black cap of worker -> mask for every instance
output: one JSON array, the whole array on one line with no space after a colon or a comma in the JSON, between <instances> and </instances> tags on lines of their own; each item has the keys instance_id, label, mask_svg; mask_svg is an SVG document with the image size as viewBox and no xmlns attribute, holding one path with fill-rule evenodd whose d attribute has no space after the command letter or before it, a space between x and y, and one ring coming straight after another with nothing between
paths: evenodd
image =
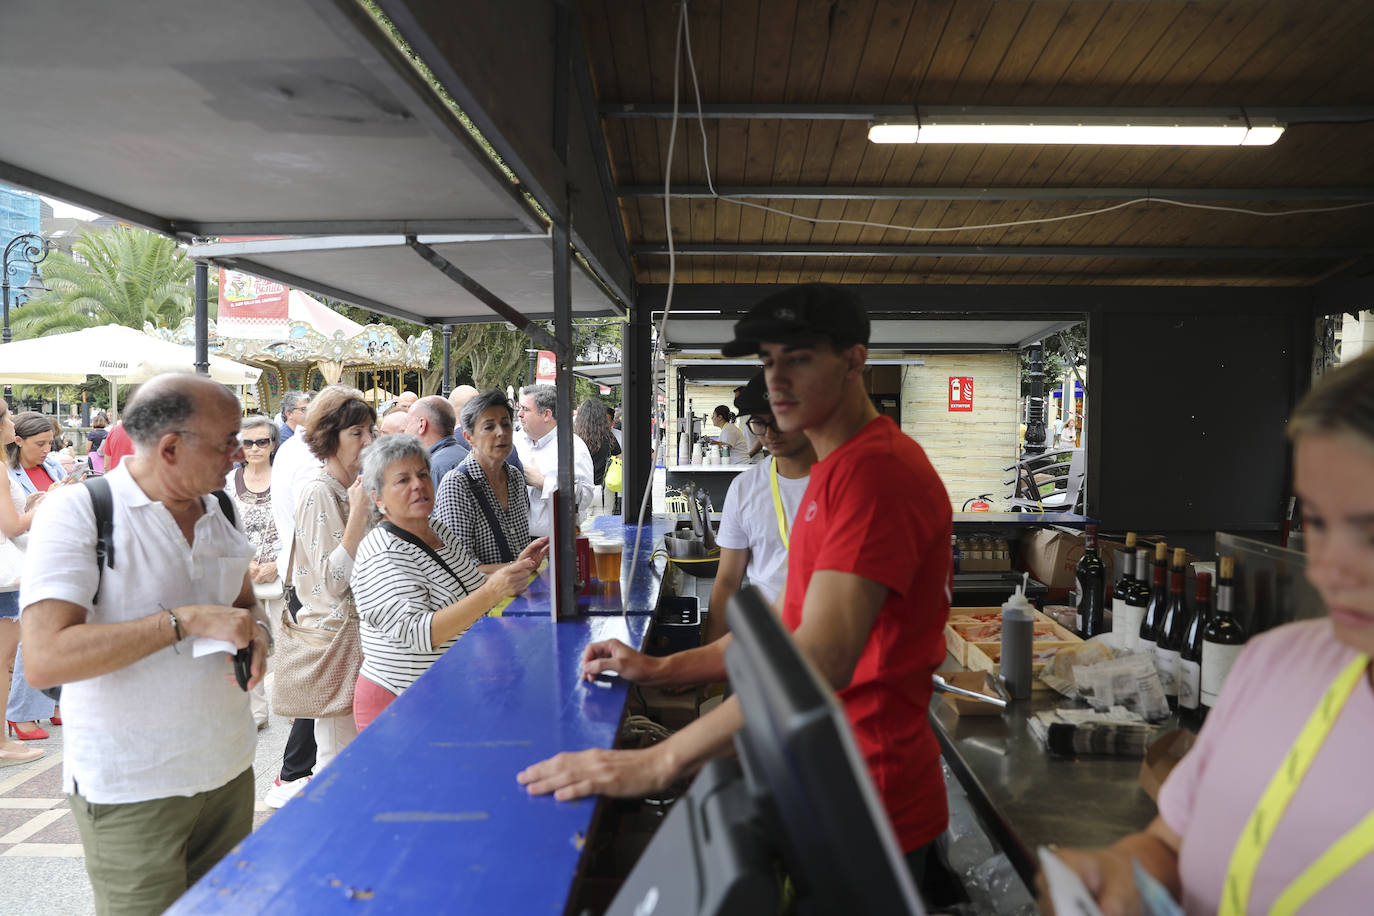
<instances>
[{"instance_id":1,"label":"black cap of worker","mask_svg":"<svg viewBox=\"0 0 1374 916\"><path fill-rule=\"evenodd\" d=\"M759 370L748 382L734 399L734 406L740 414L753 416L758 414L771 413L772 411L763 371Z\"/></svg>"},{"instance_id":2,"label":"black cap of worker","mask_svg":"<svg viewBox=\"0 0 1374 916\"><path fill-rule=\"evenodd\" d=\"M811 283L793 287L765 298L754 306L734 327L735 339L722 346L723 355L729 357L757 354L763 342L790 344L810 344L828 340L841 348L860 343L867 344L869 337L869 320L860 298L848 288L829 284Z\"/></svg>"}]
</instances>

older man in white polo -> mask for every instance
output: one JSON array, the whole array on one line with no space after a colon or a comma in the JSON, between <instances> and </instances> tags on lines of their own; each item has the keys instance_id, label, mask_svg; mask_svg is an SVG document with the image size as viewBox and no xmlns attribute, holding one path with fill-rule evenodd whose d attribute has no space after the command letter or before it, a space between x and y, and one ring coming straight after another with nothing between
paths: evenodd
<instances>
[{"instance_id":1,"label":"older man in white polo","mask_svg":"<svg viewBox=\"0 0 1374 916\"><path fill-rule=\"evenodd\" d=\"M98 914L159 914L250 832L253 812L253 765L256 735L248 694L235 683L231 656L221 651L195 658L190 641L201 636L252 649L250 688L262 679L271 639L246 571L255 550L213 495L240 454L240 407L229 389L202 377L164 374L141 386L123 416L136 452L106 477L113 503L113 551L101 575L96 558L97 531L91 494L78 485L51 494L33 522L21 593L23 642L28 679L36 686L64 685L64 788L80 832Z\"/></svg>"}]
</instances>

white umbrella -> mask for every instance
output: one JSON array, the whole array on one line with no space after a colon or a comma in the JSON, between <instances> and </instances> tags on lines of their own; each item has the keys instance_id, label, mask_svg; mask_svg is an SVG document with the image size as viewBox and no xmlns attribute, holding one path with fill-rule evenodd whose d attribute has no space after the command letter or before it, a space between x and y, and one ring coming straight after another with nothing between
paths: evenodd
<instances>
[{"instance_id":1,"label":"white umbrella","mask_svg":"<svg viewBox=\"0 0 1374 916\"><path fill-rule=\"evenodd\" d=\"M138 330L112 324L68 333L28 339L0 345L0 383L53 385L82 383L92 374L110 379L112 392L115 385L140 383L164 372L193 372L195 355L193 348L157 338ZM209 357L211 378L225 385L254 384L262 370L214 355Z\"/></svg>"}]
</instances>

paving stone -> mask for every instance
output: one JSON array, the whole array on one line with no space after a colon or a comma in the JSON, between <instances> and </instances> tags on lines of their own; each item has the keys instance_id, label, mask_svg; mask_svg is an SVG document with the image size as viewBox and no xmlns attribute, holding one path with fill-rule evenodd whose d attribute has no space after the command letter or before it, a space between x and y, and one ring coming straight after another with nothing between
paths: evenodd
<instances>
[{"instance_id":1,"label":"paving stone","mask_svg":"<svg viewBox=\"0 0 1374 916\"><path fill-rule=\"evenodd\" d=\"M76 823L68 812L46 827L28 838L27 843L60 843L77 844L81 842Z\"/></svg>"}]
</instances>

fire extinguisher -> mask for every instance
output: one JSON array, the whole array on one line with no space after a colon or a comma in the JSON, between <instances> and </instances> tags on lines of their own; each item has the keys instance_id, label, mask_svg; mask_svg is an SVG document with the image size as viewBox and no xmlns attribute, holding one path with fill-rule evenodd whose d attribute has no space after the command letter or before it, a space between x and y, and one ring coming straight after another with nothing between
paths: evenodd
<instances>
[{"instance_id":1,"label":"fire extinguisher","mask_svg":"<svg viewBox=\"0 0 1374 916\"><path fill-rule=\"evenodd\" d=\"M966 501L962 511L969 512L991 512L992 505L989 501L991 494L982 494L978 496Z\"/></svg>"}]
</instances>

